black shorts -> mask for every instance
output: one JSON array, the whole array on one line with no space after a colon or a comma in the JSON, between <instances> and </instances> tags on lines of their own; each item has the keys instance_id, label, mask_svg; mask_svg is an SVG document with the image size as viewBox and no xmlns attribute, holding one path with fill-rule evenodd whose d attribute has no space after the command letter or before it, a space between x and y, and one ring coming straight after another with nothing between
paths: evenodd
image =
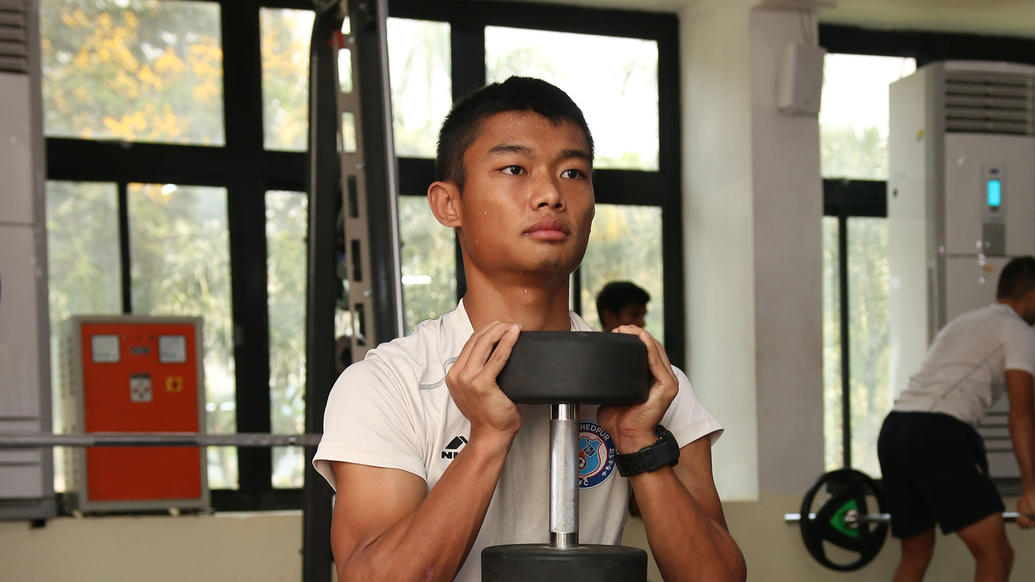
<instances>
[{"instance_id":1,"label":"black shorts","mask_svg":"<svg viewBox=\"0 0 1035 582\"><path fill-rule=\"evenodd\" d=\"M938 522L943 533L951 533L1005 509L997 488L988 473L988 463L982 438L971 426L956 418L945 414L917 412L891 412L883 423L878 440L878 454L891 522L891 534L898 538L910 537L930 529Z\"/></svg>"}]
</instances>

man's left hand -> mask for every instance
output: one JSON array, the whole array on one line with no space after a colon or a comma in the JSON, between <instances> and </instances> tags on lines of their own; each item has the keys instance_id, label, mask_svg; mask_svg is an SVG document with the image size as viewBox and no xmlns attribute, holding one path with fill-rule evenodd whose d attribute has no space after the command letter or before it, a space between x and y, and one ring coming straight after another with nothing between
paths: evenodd
<instances>
[{"instance_id":1,"label":"man's left hand","mask_svg":"<svg viewBox=\"0 0 1035 582\"><path fill-rule=\"evenodd\" d=\"M645 330L633 325L623 325L614 329L612 333L625 333L638 336L647 348L648 366L654 380L649 390L647 400L641 404L619 406L615 405L602 406L598 411L597 419L600 424L611 436L619 453L626 454L635 452L654 443L657 439L655 430L666 410L678 392L678 382L674 374L666 352L659 342Z\"/></svg>"}]
</instances>

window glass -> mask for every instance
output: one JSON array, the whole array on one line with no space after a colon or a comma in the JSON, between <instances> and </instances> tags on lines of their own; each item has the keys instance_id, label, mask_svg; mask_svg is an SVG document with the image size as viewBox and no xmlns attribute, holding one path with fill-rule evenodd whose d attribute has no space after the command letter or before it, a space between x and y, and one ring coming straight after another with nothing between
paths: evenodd
<instances>
[{"instance_id":1,"label":"window glass","mask_svg":"<svg viewBox=\"0 0 1035 582\"><path fill-rule=\"evenodd\" d=\"M266 193L267 278L270 367L270 384L271 426L274 433L296 434L305 432L305 416L306 344L305 340L307 272L307 197L304 193L271 191ZM302 487L304 451L297 447L273 447L273 486L278 487Z\"/></svg>"},{"instance_id":2,"label":"window glass","mask_svg":"<svg viewBox=\"0 0 1035 582\"><path fill-rule=\"evenodd\" d=\"M874 476L881 475L875 451L880 427L893 402L890 382L888 298L889 292L888 231L886 218L849 217L847 221L847 255L845 262L848 277L849 391L851 416L849 425L852 467ZM824 405L825 465L828 470L843 467L842 366L839 283L838 219L826 216L823 220L824 336Z\"/></svg>"},{"instance_id":3,"label":"window glass","mask_svg":"<svg viewBox=\"0 0 1035 582\"><path fill-rule=\"evenodd\" d=\"M848 241L848 287L850 365L852 466L872 476L881 475L876 455L877 438L883 419L890 410L893 400L890 381L889 316L888 298L890 290L887 219L881 218L850 217L848 221L847 237Z\"/></svg>"},{"instance_id":4,"label":"window glass","mask_svg":"<svg viewBox=\"0 0 1035 582\"><path fill-rule=\"evenodd\" d=\"M888 100L889 83L915 72L915 60L911 58L840 54L829 54L825 57L821 109L819 116L821 137L821 174L827 178L841 178L887 180Z\"/></svg>"},{"instance_id":5,"label":"window glass","mask_svg":"<svg viewBox=\"0 0 1035 582\"><path fill-rule=\"evenodd\" d=\"M45 132L49 136L223 146L223 73L219 3L203 2L140 0L102 0L91 2L68 0L42 0L40 14Z\"/></svg>"},{"instance_id":6,"label":"window glass","mask_svg":"<svg viewBox=\"0 0 1035 582\"><path fill-rule=\"evenodd\" d=\"M353 113L347 111L342 113L342 118L339 135L338 135L339 141L337 145L339 153L356 153L357 149L357 143L355 117Z\"/></svg>"},{"instance_id":7,"label":"window glass","mask_svg":"<svg viewBox=\"0 0 1035 582\"><path fill-rule=\"evenodd\" d=\"M339 88L342 93L351 93L353 90L352 73L352 62L351 49L342 46L337 55L337 64L339 80ZM351 33L350 24L350 20L347 15L343 21L341 29L342 35L346 37Z\"/></svg>"},{"instance_id":8,"label":"window glass","mask_svg":"<svg viewBox=\"0 0 1035 582\"><path fill-rule=\"evenodd\" d=\"M593 326L599 328L600 322L596 310L596 295L606 283L616 280L628 280L645 289L651 297L646 318L646 328L652 335L660 340L664 337L663 269L661 251L661 207L597 204L592 230L586 254L580 267L582 316Z\"/></svg>"},{"instance_id":9,"label":"window glass","mask_svg":"<svg viewBox=\"0 0 1035 582\"><path fill-rule=\"evenodd\" d=\"M582 110L594 138L596 154L595 167L646 170L659 170L659 121L657 68L658 62L657 43L649 40L498 27L485 28L487 82L501 81L513 75L531 76L541 78L563 89Z\"/></svg>"},{"instance_id":10,"label":"window glass","mask_svg":"<svg viewBox=\"0 0 1035 582\"><path fill-rule=\"evenodd\" d=\"M263 8L260 12L262 75L264 147L268 149L296 151L307 150L308 115L309 61L310 38L315 17L313 11Z\"/></svg>"},{"instance_id":11,"label":"window glass","mask_svg":"<svg viewBox=\"0 0 1035 582\"><path fill-rule=\"evenodd\" d=\"M456 279L455 236L453 230L440 224L431 212L425 196L399 196L398 204L401 244L401 268L405 318L404 323L406 332L412 331L420 321L438 316L455 308L457 303L456 290Z\"/></svg>"},{"instance_id":12,"label":"window glass","mask_svg":"<svg viewBox=\"0 0 1035 582\"><path fill-rule=\"evenodd\" d=\"M823 292L823 318L822 322L823 346L824 442L824 460L826 471L844 467L842 408L842 380L840 296L839 222L837 217L825 216L822 220Z\"/></svg>"},{"instance_id":13,"label":"window glass","mask_svg":"<svg viewBox=\"0 0 1035 582\"><path fill-rule=\"evenodd\" d=\"M206 428L209 433L236 433L233 334L231 310L226 190L222 188L155 184L130 184L128 188L128 204L131 262L130 267L133 312L139 314L201 316L204 320L204 360L206 403ZM237 487L236 449L232 447L208 447L209 483L212 488Z\"/></svg>"},{"instance_id":14,"label":"window glass","mask_svg":"<svg viewBox=\"0 0 1035 582\"><path fill-rule=\"evenodd\" d=\"M389 68L392 103L392 113L396 154L400 156L434 158L439 127L452 105L450 50L450 27L448 23L389 18L387 23Z\"/></svg>"},{"instance_id":15,"label":"window glass","mask_svg":"<svg viewBox=\"0 0 1035 582\"><path fill-rule=\"evenodd\" d=\"M60 326L69 316L85 314L116 314L122 312L117 186L111 183L48 181L46 187L47 243L48 259L51 362L52 366L53 432L66 432L69 428L64 421L60 386L61 377L59 372ZM65 491L64 448L58 446L54 451L55 491Z\"/></svg>"}]
</instances>

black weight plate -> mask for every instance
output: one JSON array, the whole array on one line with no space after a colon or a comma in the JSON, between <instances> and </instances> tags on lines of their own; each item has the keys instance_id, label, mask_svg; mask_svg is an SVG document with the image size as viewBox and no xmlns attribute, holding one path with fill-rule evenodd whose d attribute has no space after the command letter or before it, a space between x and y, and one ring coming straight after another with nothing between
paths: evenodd
<instances>
[{"instance_id":1,"label":"black weight plate","mask_svg":"<svg viewBox=\"0 0 1035 582\"><path fill-rule=\"evenodd\" d=\"M620 546L594 545L578 545L569 549L558 549L536 544L516 544L487 547L482 552L482 582L536 582L540 581L589 582L642 582L646 581L647 559L646 554L642 549Z\"/></svg>"},{"instance_id":2,"label":"black weight plate","mask_svg":"<svg viewBox=\"0 0 1035 582\"><path fill-rule=\"evenodd\" d=\"M884 522L857 522L853 528L845 523L844 516L847 509L854 509L860 516L871 512L866 498L873 497L878 505L872 512L883 513L883 493L874 481L864 473L850 469L840 469L823 474L806 493L800 511L800 525L802 537L808 551L818 562L831 569L839 571L852 571L863 567L875 558L882 547L888 532L888 524ZM855 558L847 562L836 561L826 552L826 542L841 549ZM813 511L812 506L817 495L823 489L831 495L817 510Z\"/></svg>"},{"instance_id":3,"label":"black weight plate","mask_svg":"<svg viewBox=\"0 0 1035 582\"><path fill-rule=\"evenodd\" d=\"M646 348L639 338L629 334L592 332L526 331L520 333L508 361L497 378L497 382L506 395L516 403L632 404L645 401L652 380L647 363Z\"/></svg>"}]
</instances>

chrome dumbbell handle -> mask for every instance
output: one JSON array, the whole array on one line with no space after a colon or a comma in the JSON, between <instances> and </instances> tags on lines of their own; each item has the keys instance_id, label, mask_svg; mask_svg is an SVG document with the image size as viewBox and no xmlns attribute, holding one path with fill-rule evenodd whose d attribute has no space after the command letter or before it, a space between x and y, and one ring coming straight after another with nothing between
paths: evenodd
<instances>
[{"instance_id":1,"label":"chrome dumbbell handle","mask_svg":"<svg viewBox=\"0 0 1035 582\"><path fill-rule=\"evenodd\" d=\"M578 422L578 405L567 403L551 404L550 443L550 546L559 549L568 549L578 545Z\"/></svg>"}]
</instances>

